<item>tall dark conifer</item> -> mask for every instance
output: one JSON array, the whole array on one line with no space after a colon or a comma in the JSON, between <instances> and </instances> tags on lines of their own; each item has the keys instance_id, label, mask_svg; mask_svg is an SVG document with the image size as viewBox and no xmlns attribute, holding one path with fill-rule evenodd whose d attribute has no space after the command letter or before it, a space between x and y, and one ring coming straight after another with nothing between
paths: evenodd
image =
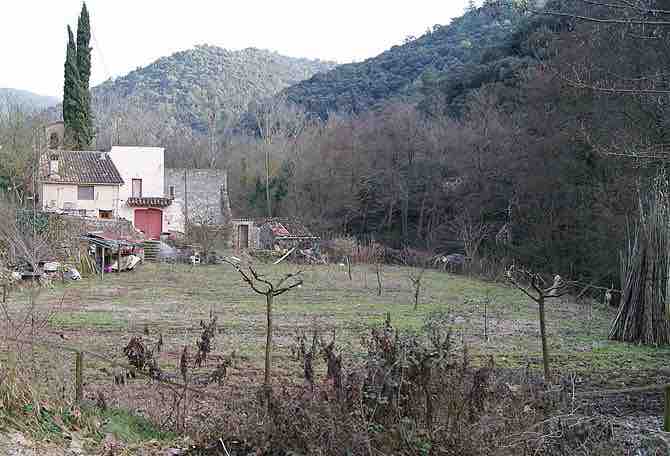
<instances>
[{"instance_id":1,"label":"tall dark conifer","mask_svg":"<svg viewBox=\"0 0 670 456\"><path fill-rule=\"evenodd\" d=\"M91 69L90 27L89 16L86 5L84 2L78 21L77 34L77 38L76 42L77 46L77 66L82 86L85 90L89 90L89 84Z\"/></svg>"},{"instance_id":2,"label":"tall dark conifer","mask_svg":"<svg viewBox=\"0 0 670 456\"><path fill-rule=\"evenodd\" d=\"M81 138L82 118L81 114L82 104L82 95L81 83L77 66L77 51L74 36L69 25L68 28L68 41L64 71L63 113L63 117L66 135L66 140L69 145L75 148L81 148Z\"/></svg>"},{"instance_id":3,"label":"tall dark conifer","mask_svg":"<svg viewBox=\"0 0 670 456\"><path fill-rule=\"evenodd\" d=\"M94 131L92 113L90 103L91 98L90 93L91 53L90 40L91 36L90 29L90 21L88 11L84 2L78 21L76 46L76 62L81 84L82 113L82 129L81 134L83 143L82 146L90 146L94 135Z\"/></svg>"}]
</instances>

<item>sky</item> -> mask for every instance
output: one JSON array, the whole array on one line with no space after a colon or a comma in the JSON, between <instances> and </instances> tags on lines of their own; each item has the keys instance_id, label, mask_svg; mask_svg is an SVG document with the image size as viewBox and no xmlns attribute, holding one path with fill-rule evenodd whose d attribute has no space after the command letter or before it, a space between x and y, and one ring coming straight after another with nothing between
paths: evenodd
<instances>
[{"instance_id":1,"label":"sky","mask_svg":"<svg viewBox=\"0 0 670 456\"><path fill-rule=\"evenodd\" d=\"M435 24L445 24L464 12L468 0L332 0L327 2L300 0L88 0L87 5L91 18L92 40L92 87L112 77L122 76L163 56L201 44L215 45L234 50L250 47L272 50L288 56L314 58L342 63L362 60L376 55L396 44L401 44L406 36L419 36ZM0 34L2 66L0 70L0 86L26 90L43 95L62 96L63 68L67 38L66 25L70 24L75 32L82 0L3 0L0 12Z\"/></svg>"}]
</instances>

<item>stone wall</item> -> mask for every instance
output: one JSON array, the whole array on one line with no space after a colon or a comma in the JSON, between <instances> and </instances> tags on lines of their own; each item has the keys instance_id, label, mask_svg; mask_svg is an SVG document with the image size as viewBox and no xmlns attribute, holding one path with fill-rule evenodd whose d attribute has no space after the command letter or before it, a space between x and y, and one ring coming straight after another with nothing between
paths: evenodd
<instances>
[{"instance_id":1,"label":"stone wall","mask_svg":"<svg viewBox=\"0 0 670 456\"><path fill-rule=\"evenodd\" d=\"M130 221L123 219L102 219L90 217L80 217L67 215L51 214L46 213L49 219L50 242L54 251L62 251L62 249L68 249L74 251L79 244L81 235L88 233L103 233L104 231L105 236L137 242L141 242L144 238L143 234L136 230Z\"/></svg>"},{"instance_id":2,"label":"stone wall","mask_svg":"<svg viewBox=\"0 0 670 456\"><path fill-rule=\"evenodd\" d=\"M141 241L143 237L132 225L129 221L122 219L101 219L89 217L81 217L44 212L38 212L33 220L32 211L26 211L24 215L20 216L22 224L29 227L35 224L39 232L44 234L46 245L41 250L38 256L44 261L56 259L62 260L74 256L80 249L81 241L79 236L92 232L103 232L107 235L134 241ZM21 253L11 246L0 242L0 257L4 257L1 262L17 263L21 258Z\"/></svg>"},{"instance_id":3,"label":"stone wall","mask_svg":"<svg viewBox=\"0 0 670 456\"><path fill-rule=\"evenodd\" d=\"M231 223L231 238L232 246L236 249L248 249L255 250L260 248L260 232L259 227L253 220L247 219L234 219ZM240 238L242 227L248 231L248 246L246 247L242 246Z\"/></svg>"},{"instance_id":4,"label":"stone wall","mask_svg":"<svg viewBox=\"0 0 670 456\"><path fill-rule=\"evenodd\" d=\"M78 234L84 234L88 232L103 232L117 235L123 238L141 238L143 234L136 230L130 221L125 219L104 219L89 217L80 217L65 215L55 215L63 220L65 224L70 230L78 232Z\"/></svg>"},{"instance_id":5,"label":"stone wall","mask_svg":"<svg viewBox=\"0 0 670 456\"><path fill-rule=\"evenodd\" d=\"M173 209L170 214L171 220L170 226L181 227L177 231L183 231L186 212L188 212L188 218L192 223L227 224L232 218L227 186L227 174L226 170L210 169L169 169L165 168L165 196L173 198Z\"/></svg>"}]
</instances>

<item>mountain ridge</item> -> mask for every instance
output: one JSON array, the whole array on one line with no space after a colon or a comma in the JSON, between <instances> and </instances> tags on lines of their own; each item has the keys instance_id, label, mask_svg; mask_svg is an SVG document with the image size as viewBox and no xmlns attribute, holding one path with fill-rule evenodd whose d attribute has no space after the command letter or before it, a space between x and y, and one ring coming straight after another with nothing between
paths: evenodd
<instances>
[{"instance_id":1,"label":"mountain ridge","mask_svg":"<svg viewBox=\"0 0 670 456\"><path fill-rule=\"evenodd\" d=\"M386 101L399 98L420 100L422 88L435 76L442 77L452 72L458 72L463 68L486 63L497 58L495 54L517 31L524 18L514 7L483 7L472 10L444 25L438 25L422 36L392 47L378 55L359 62L340 65L325 73L317 74L284 90L283 94L292 102L301 106L311 113L325 119L331 112L359 113Z\"/></svg>"},{"instance_id":2,"label":"mountain ridge","mask_svg":"<svg viewBox=\"0 0 670 456\"><path fill-rule=\"evenodd\" d=\"M242 111L251 100L269 97L290 86L319 72L330 70L337 65L333 62L285 56L276 52L252 47L232 51L221 47L204 44L160 58L123 76L103 82L91 90L97 110L105 112L107 106L113 108L121 100L131 101L146 109L153 110L167 109L176 116L177 122L197 130L205 130L205 122L200 111L203 103L211 102L214 96L226 110Z\"/></svg>"},{"instance_id":3,"label":"mountain ridge","mask_svg":"<svg viewBox=\"0 0 670 456\"><path fill-rule=\"evenodd\" d=\"M10 103L15 103L30 110L39 110L46 109L59 103L59 99L56 97L38 94L27 90L22 89L3 87L5 88L0 88L0 106Z\"/></svg>"}]
</instances>

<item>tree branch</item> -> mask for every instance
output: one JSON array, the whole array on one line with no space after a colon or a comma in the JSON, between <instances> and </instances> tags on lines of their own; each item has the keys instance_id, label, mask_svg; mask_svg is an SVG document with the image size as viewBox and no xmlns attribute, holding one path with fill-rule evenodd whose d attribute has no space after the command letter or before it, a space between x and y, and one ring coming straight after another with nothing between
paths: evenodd
<instances>
[{"instance_id":1,"label":"tree branch","mask_svg":"<svg viewBox=\"0 0 670 456\"><path fill-rule=\"evenodd\" d=\"M665 26L664 27L670 26L670 21L655 21L633 20L622 18L615 18L611 19L603 18L598 18L579 15L572 13L563 13L556 11L541 11L531 10L534 14L557 16L558 17L567 17L583 21L589 22L610 24L631 25Z\"/></svg>"}]
</instances>

